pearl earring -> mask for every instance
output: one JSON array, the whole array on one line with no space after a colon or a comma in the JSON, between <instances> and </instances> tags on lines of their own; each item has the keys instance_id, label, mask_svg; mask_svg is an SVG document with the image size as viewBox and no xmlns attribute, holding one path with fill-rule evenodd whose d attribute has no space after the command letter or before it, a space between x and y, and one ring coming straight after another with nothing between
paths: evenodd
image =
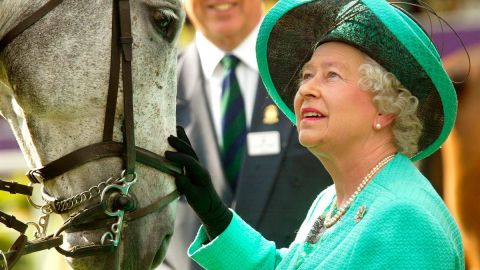
<instances>
[{"instance_id":1,"label":"pearl earring","mask_svg":"<svg viewBox=\"0 0 480 270\"><path fill-rule=\"evenodd\" d=\"M380 123L376 123L375 125L375 129L378 130L380 130L382 127Z\"/></svg>"}]
</instances>

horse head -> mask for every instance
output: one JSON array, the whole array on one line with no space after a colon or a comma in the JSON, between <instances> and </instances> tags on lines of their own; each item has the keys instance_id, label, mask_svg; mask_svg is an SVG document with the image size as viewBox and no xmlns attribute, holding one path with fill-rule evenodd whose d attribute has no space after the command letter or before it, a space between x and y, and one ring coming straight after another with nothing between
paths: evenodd
<instances>
[{"instance_id":1,"label":"horse head","mask_svg":"<svg viewBox=\"0 0 480 270\"><path fill-rule=\"evenodd\" d=\"M173 193L175 186L172 177L154 168L151 162L133 162L127 156L133 153L148 160L149 155L160 155L167 149L166 136L175 133L176 59L176 40L184 19L180 0L122 0L106 1L2 0L0 4L0 40L20 23L50 2L60 2L5 45L0 52L0 112L9 122L30 168L35 172L79 149L87 147L87 151L65 159L68 170L60 166L48 177L30 177L43 184L44 197L52 199L47 212L55 205L53 201L62 202L62 209L58 209L65 221L101 203L106 213L114 214L107 219L103 217L102 223L88 222L76 229L61 231L64 238L63 251L75 251L75 247L92 247L117 241L111 252L95 252L95 248L80 256L73 256L69 261L74 269L149 269L160 263L164 257L173 229L175 204L166 204L161 210L152 208L159 199ZM128 218L126 209L105 209L109 188L126 198L132 209L142 209ZM116 56L112 39L118 39L118 75L112 73ZM113 109L106 113L108 89L118 87L118 95L114 94L109 103ZM79 163L72 161L86 155L90 157ZM129 16L120 18L125 9L129 10ZM129 32L131 26L131 38L123 35L123 31ZM106 145L108 152L97 150ZM127 85L131 75L131 90ZM133 93L129 99L127 91ZM118 32L118 38L111 32Z\"/></svg>"}]
</instances>

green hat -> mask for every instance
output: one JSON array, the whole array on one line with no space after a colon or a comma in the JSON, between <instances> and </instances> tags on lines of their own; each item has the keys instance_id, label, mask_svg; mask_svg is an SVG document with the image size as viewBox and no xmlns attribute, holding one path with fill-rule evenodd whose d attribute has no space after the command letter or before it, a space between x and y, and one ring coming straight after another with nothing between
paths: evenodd
<instances>
[{"instance_id":1,"label":"green hat","mask_svg":"<svg viewBox=\"0 0 480 270\"><path fill-rule=\"evenodd\" d=\"M296 122L293 110L293 100L298 87L301 68L310 59L317 45L330 41L337 41L346 43L362 51L396 76L399 81L419 99L418 115L423 125L423 131L418 144L418 152L411 160L420 160L435 152L447 138L453 127L457 110L457 100L455 91L451 81L443 68L440 57L434 45L420 26L406 13L383 0L280 0L266 15L262 23L257 40L256 49L257 59L261 77L271 97L287 117L295 124Z\"/></svg>"}]
</instances>

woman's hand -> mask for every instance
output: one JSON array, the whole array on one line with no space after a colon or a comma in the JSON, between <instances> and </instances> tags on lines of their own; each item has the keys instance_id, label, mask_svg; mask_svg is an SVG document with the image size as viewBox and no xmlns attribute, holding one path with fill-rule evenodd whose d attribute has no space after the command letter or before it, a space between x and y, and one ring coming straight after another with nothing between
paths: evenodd
<instances>
[{"instance_id":1,"label":"woman's hand","mask_svg":"<svg viewBox=\"0 0 480 270\"><path fill-rule=\"evenodd\" d=\"M189 204L201 220L211 240L223 232L229 224L233 215L219 197L212 184L209 172L201 166L188 138L183 128L177 125L177 137L173 136L169 136L167 140L171 146L179 152L165 151L165 158L180 165L184 168L184 174L175 175L175 181L177 188L180 193L184 194Z\"/></svg>"}]
</instances>

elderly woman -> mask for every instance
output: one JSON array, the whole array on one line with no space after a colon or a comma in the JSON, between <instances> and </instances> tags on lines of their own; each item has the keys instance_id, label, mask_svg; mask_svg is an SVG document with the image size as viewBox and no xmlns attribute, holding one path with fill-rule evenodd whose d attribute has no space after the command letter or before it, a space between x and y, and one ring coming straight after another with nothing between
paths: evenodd
<instances>
[{"instance_id":1,"label":"elderly woman","mask_svg":"<svg viewBox=\"0 0 480 270\"><path fill-rule=\"evenodd\" d=\"M274 243L265 239L248 225L237 215L222 204L211 185L209 174L200 166L184 132L179 128L178 137L170 137L169 142L178 152L166 152L167 158L184 165L185 174L176 176L176 184L200 218L203 224L189 250L189 255L206 269L464 269L463 247L457 225L427 179L418 171L412 162L426 157L438 149L450 132L456 115L456 96L451 82L442 67L438 53L422 29L404 12L382 0L291 0L278 2L265 17L257 42L257 58L262 78L271 96L284 113L297 125L300 143L309 149L323 164L334 180L334 185L323 191L313 203L293 243L286 249L277 250Z\"/></svg>"}]
</instances>

